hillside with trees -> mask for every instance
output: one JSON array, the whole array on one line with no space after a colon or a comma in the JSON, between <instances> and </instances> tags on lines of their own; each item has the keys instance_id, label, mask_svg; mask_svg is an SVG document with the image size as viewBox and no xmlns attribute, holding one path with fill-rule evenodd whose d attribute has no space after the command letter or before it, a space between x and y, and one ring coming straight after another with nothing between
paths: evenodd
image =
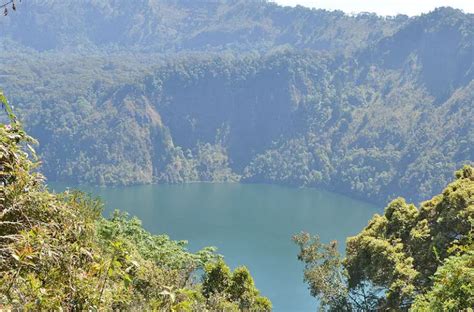
<instances>
[{"instance_id":1,"label":"hillside with trees","mask_svg":"<svg viewBox=\"0 0 474 312\"><path fill-rule=\"evenodd\" d=\"M212 1L198 6L189 1L147 1L135 6L126 1L104 2L47 2L27 1L13 18L2 19L5 31L0 39L5 49L0 59L0 81L29 131L40 140L39 153L43 161L42 170L50 180L81 184L122 185L149 183L183 183L196 181L269 183L320 187L380 203L401 194L413 202L437 194L449 180L452 171L474 160L474 147L473 15L449 8L441 8L422 16L385 18L367 14L351 16L339 12L283 7L264 1ZM46 34L50 40L34 41L34 29Z\"/></svg>"}]
</instances>

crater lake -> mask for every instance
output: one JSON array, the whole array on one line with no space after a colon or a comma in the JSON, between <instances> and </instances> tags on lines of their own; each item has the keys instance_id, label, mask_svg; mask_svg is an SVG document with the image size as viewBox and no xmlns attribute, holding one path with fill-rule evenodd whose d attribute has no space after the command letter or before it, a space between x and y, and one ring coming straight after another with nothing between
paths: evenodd
<instances>
[{"instance_id":1,"label":"crater lake","mask_svg":"<svg viewBox=\"0 0 474 312\"><path fill-rule=\"evenodd\" d=\"M198 183L179 185L150 185L119 187L105 187L73 186L101 198L105 204L104 216L110 216L115 209L119 209L139 218L147 230L155 234L167 233L173 240L187 240L189 251L196 251L206 246L215 246L231 268L243 265L248 267L255 281L257 288L273 302L274 311L281 312L315 311L318 302L311 295L303 279L303 266L297 259L298 248L292 241L292 236L302 231L318 234L325 243L334 240L339 242L340 250L343 251L346 237L360 232L374 213L382 211L380 207L339 194L312 188L295 188L272 185L250 184L229 184ZM67 188L66 184L50 183L50 187L58 192Z\"/></svg>"}]
</instances>

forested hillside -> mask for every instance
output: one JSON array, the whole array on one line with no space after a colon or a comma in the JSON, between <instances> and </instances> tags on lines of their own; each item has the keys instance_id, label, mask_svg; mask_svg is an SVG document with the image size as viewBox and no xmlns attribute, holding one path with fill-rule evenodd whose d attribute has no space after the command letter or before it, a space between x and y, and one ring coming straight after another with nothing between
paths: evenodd
<instances>
[{"instance_id":1,"label":"forested hillside","mask_svg":"<svg viewBox=\"0 0 474 312\"><path fill-rule=\"evenodd\" d=\"M1 57L0 81L30 131L39 139L44 172L49 179L94 184L130 184L160 182L223 181L263 182L300 186L317 186L380 202L399 194L416 202L437 193L449 180L453 170L474 160L473 16L448 7L418 17L385 18L369 15L349 16L339 12L280 7L264 1L217 1L199 5L189 1L146 1L136 6L126 1L102 2L48 2L30 1L19 8L17 17L1 21L7 26L1 39L6 51ZM33 29L47 33L50 40L35 42ZM29 26L19 28L20 20Z\"/></svg>"}]
</instances>

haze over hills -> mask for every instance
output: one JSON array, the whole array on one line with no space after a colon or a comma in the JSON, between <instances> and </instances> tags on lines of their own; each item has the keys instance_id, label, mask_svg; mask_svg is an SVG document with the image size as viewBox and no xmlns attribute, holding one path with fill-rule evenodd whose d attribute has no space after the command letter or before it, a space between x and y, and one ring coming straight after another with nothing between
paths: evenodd
<instances>
[{"instance_id":1,"label":"haze over hills","mask_svg":"<svg viewBox=\"0 0 474 312\"><path fill-rule=\"evenodd\" d=\"M5 18L0 22L3 30L2 39L9 38L16 43L39 51L52 50L74 51L100 48L114 51L121 50L129 50L170 53L181 51L265 51L274 47L288 44L297 48L309 48L315 50L342 51L351 51L374 42L394 32L409 20L405 15L394 18L381 18L371 14L350 17L341 12L331 12L323 10L313 10L301 7L294 8L282 7L264 0L216 0L204 1L182 0L139 0L131 2L123 0L89 1L45 1L37 0L26 2L20 6L16 18Z\"/></svg>"},{"instance_id":2,"label":"haze over hills","mask_svg":"<svg viewBox=\"0 0 474 312\"><path fill-rule=\"evenodd\" d=\"M5 52L0 56L0 82L32 134L39 139L44 171L49 179L101 184L130 184L158 182L225 181L259 182L322 187L365 199L382 202L398 194L418 202L436 193L450 180L454 170L474 160L474 74L473 61L474 15L444 7L418 17L383 18L372 14L349 16L339 12L283 7L264 1L118 1L51 2L31 1L20 6L14 19L2 19L1 42Z\"/></svg>"}]
</instances>

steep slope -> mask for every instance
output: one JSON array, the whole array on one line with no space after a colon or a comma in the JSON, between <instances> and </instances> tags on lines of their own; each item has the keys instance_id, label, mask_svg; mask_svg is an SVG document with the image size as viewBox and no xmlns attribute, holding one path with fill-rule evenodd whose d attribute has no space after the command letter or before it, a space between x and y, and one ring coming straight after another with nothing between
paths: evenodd
<instances>
[{"instance_id":1,"label":"steep slope","mask_svg":"<svg viewBox=\"0 0 474 312\"><path fill-rule=\"evenodd\" d=\"M473 58L474 14L464 14L457 10L450 8L439 8L428 14L423 15L406 24L396 33L383 39L373 47L366 50L359 59L373 63L386 69L401 69L418 73L417 83L424 85L429 93L436 97L438 101L446 100L449 95L456 89L469 83L474 77Z\"/></svg>"},{"instance_id":2,"label":"steep slope","mask_svg":"<svg viewBox=\"0 0 474 312\"><path fill-rule=\"evenodd\" d=\"M290 47L277 49L264 53L205 53L182 54L163 61L161 57L145 53L95 56L54 52L21 58L14 64L26 64L3 69L0 82L7 87L27 123L44 144L39 149L44 159L44 170L51 179L102 184L121 184L163 182L178 183L192 181L230 181L261 182L324 187L374 201L382 201L400 194L415 202L439 192L457 167L473 161L474 129L472 51L473 16L447 7L410 20L399 31L348 57L324 52L298 51ZM24 80L16 77L15 72L26 78L29 93L21 95ZM81 62L82 71L72 70L74 62ZM58 54L65 58L58 62Z\"/></svg>"}]
</instances>

